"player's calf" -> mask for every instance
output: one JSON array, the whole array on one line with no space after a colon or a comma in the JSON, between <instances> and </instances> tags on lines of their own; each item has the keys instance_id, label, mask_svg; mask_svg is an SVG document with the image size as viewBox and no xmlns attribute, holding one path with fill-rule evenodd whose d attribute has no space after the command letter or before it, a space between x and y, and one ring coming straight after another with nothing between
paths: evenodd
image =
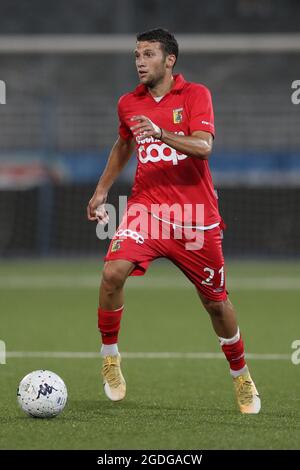
<instances>
[{"instance_id":1,"label":"player's calf","mask_svg":"<svg viewBox=\"0 0 300 470\"><path fill-rule=\"evenodd\" d=\"M261 406L260 399L257 390L248 370L245 359L244 344L237 325L235 311L229 299L218 301L208 299L199 293L203 304L211 317L212 323L219 340L223 352L230 366L230 373L233 379L237 401L241 412L249 414L255 414L259 413Z\"/></svg>"},{"instance_id":2,"label":"player's calf","mask_svg":"<svg viewBox=\"0 0 300 470\"><path fill-rule=\"evenodd\" d=\"M124 399L126 392L126 384L120 368L120 363L121 359L118 349L118 336L124 307L123 302L123 295L122 291L124 283L134 266L131 262L124 260L117 260L115 261L107 262L104 267L100 289L100 293L98 313L98 328L101 334L102 341L101 354L103 358L102 375L105 394L113 401L118 401Z\"/></svg>"}]
</instances>

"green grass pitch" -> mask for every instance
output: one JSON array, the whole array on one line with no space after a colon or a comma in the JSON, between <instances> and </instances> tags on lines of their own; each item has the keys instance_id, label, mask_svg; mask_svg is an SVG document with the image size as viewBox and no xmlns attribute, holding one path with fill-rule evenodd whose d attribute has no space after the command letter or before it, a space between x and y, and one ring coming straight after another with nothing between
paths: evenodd
<instances>
[{"instance_id":1,"label":"green grass pitch","mask_svg":"<svg viewBox=\"0 0 300 470\"><path fill-rule=\"evenodd\" d=\"M0 449L295 449L300 447L300 367L291 363L292 342L300 337L300 265L296 263L228 263L228 287L231 299L236 306L247 352L263 355L261 359L250 359L248 363L262 398L262 413L257 416L241 416L235 404L232 382L225 359L152 358L123 357L123 370L127 383L127 397L123 402L112 403L105 398L100 380L100 358L13 357L8 353L5 364L0 364ZM96 328L97 288L101 265L91 261L50 261L46 262L2 262L0 269L0 309L1 313L0 340L5 341L8 352L96 352L99 348L99 336ZM193 288L171 263L155 262L146 276L128 280L126 291L126 305L120 338L120 350L127 353L148 352L221 352L208 317L201 305ZM67 384L69 397L65 411L52 421L28 418L18 407L16 401L16 389L23 376L34 369L49 369L59 374ZM264 354L279 354L277 359L267 359Z\"/></svg>"}]
</instances>

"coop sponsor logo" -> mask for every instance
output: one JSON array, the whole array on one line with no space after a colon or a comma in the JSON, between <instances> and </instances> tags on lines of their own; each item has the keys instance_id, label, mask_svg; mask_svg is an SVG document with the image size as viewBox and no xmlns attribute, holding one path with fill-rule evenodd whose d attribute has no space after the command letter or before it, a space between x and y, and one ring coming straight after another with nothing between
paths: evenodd
<instances>
[{"instance_id":1,"label":"coop sponsor logo","mask_svg":"<svg viewBox=\"0 0 300 470\"><path fill-rule=\"evenodd\" d=\"M291 102L295 105L299 105L300 103L300 80L294 80L291 85L291 88L295 90L295 91L292 92L291 97Z\"/></svg>"},{"instance_id":2,"label":"coop sponsor logo","mask_svg":"<svg viewBox=\"0 0 300 470\"><path fill-rule=\"evenodd\" d=\"M117 239L119 237L132 238L138 244L143 244L145 240L144 237L137 232L130 229L125 229L123 230L121 229L117 231L116 235Z\"/></svg>"},{"instance_id":3,"label":"coop sponsor logo","mask_svg":"<svg viewBox=\"0 0 300 470\"><path fill-rule=\"evenodd\" d=\"M2 80L0 80L0 104L6 104L6 85L4 81Z\"/></svg>"},{"instance_id":4,"label":"coop sponsor logo","mask_svg":"<svg viewBox=\"0 0 300 470\"><path fill-rule=\"evenodd\" d=\"M181 160L188 158L188 156L184 154L179 153L173 148L152 137L146 138L144 139L138 136L136 140L139 145L138 148L138 158L141 163L145 164L149 162L156 163L160 161L170 162L174 165L178 165ZM180 135L185 135L183 131L179 131L174 133Z\"/></svg>"},{"instance_id":5,"label":"coop sponsor logo","mask_svg":"<svg viewBox=\"0 0 300 470\"><path fill-rule=\"evenodd\" d=\"M0 340L0 364L6 364L6 345L4 341Z\"/></svg>"}]
</instances>

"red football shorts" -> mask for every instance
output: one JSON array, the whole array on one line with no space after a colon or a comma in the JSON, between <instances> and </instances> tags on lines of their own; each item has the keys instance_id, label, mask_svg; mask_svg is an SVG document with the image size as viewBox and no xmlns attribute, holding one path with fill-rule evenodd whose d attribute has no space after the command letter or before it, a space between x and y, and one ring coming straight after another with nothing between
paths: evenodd
<instances>
[{"instance_id":1,"label":"red football shorts","mask_svg":"<svg viewBox=\"0 0 300 470\"><path fill-rule=\"evenodd\" d=\"M207 230L191 229L187 230L159 220L149 213L144 211L142 223L136 224L136 217L125 214L111 242L104 260L109 261L124 259L134 263L135 267L131 274L132 276L144 275L151 262L158 258L167 258L173 262L195 286L198 291L210 300L218 301L227 300L225 281L224 259L222 249L222 230L220 226Z\"/></svg>"}]
</instances>

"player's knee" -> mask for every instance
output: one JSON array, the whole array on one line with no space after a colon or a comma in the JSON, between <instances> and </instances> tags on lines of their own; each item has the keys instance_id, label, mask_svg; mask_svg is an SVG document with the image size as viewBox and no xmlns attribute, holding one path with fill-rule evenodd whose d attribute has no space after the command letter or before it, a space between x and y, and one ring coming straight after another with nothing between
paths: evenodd
<instances>
[{"instance_id":1,"label":"player's knee","mask_svg":"<svg viewBox=\"0 0 300 470\"><path fill-rule=\"evenodd\" d=\"M114 291L122 288L125 282L126 278L123 273L121 269L117 267L119 266L113 265L113 266L108 263L104 268L102 275L102 283L105 289L109 291Z\"/></svg>"},{"instance_id":2,"label":"player's knee","mask_svg":"<svg viewBox=\"0 0 300 470\"><path fill-rule=\"evenodd\" d=\"M226 304L225 306L226 301L217 301L211 300L207 298L202 298L202 302L205 308L210 315L216 317L221 317L225 314L226 308Z\"/></svg>"}]
</instances>

